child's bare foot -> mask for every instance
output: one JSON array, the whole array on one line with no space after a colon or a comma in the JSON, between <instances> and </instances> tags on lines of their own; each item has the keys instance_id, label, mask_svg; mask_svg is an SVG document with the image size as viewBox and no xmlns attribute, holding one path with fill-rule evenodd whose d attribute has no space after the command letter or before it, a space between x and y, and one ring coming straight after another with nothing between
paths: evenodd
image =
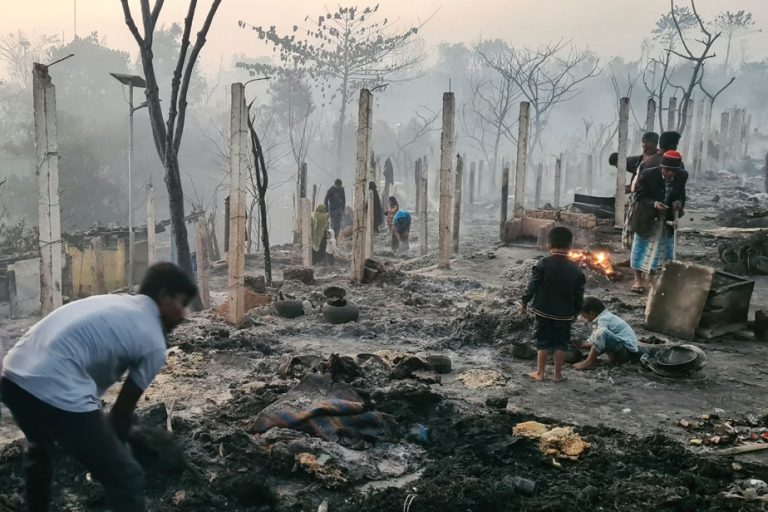
<instances>
[{"instance_id":1,"label":"child's bare foot","mask_svg":"<svg viewBox=\"0 0 768 512\"><path fill-rule=\"evenodd\" d=\"M567 380L565 376L559 375L561 376L557 376L553 377L553 382L558 383L563 382Z\"/></svg>"},{"instance_id":2,"label":"child's bare foot","mask_svg":"<svg viewBox=\"0 0 768 512\"><path fill-rule=\"evenodd\" d=\"M529 372L528 377L536 381L540 382L544 380L544 376L537 371L531 373L530 374Z\"/></svg>"},{"instance_id":3,"label":"child's bare foot","mask_svg":"<svg viewBox=\"0 0 768 512\"><path fill-rule=\"evenodd\" d=\"M573 368L579 370L587 370L592 368L594 364L586 360L581 362L573 364Z\"/></svg>"}]
</instances>

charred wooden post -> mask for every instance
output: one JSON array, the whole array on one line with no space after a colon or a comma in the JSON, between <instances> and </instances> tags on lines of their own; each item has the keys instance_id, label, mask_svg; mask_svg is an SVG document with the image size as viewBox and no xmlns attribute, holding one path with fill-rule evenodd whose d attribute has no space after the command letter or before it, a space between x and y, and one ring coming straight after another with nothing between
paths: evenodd
<instances>
[{"instance_id":1,"label":"charred wooden post","mask_svg":"<svg viewBox=\"0 0 768 512\"><path fill-rule=\"evenodd\" d=\"M438 238L438 267L443 268L449 268L452 243L451 228L451 221L453 186L454 177L453 172L453 151L455 104L454 94L446 91L443 95L443 107L442 112L443 122L441 140L440 185L440 192Z\"/></svg>"},{"instance_id":2,"label":"charred wooden post","mask_svg":"<svg viewBox=\"0 0 768 512\"><path fill-rule=\"evenodd\" d=\"M457 154L455 179L454 200L453 233L453 253L456 254L459 252L460 228L461 220L462 194L463 180L463 174L464 157ZM471 182L470 184L470 191L471 189Z\"/></svg>"},{"instance_id":3,"label":"charred wooden post","mask_svg":"<svg viewBox=\"0 0 768 512\"><path fill-rule=\"evenodd\" d=\"M477 180L477 194L478 200L482 200L484 196L482 185L483 185L484 167L485 160L480 160L478 165Z\"/></svg>"},{"instance_id":4,"label":"charred wooden post","mask_svg":"<svg viewBox=\"0 0 768 512\"><path fill-rule=\"evenodd\" d=\"M542 186L544 170L542 162L537 165L536 181L535 184L535 193L534 208L538 208L541 207L541 202Z\"/></svg>"},{"instance_id":5,"label":"charred wooden post","mask_svg":"<svg viewBox=\"0 0 768 512\"><path fill-rule=\"evenodd\" d=\"M686 110L686 118L685 129L682 135L683 136L682 153L684 158L688 158L691 153L691 149L693 142L694 131L693 118L695 106L695 100L691 99L688 102L688 106ZM689 159L690 163L693 163L693 159Z\"/></svg>"},{"instance_id":6,"label":"charred wooden post","mask_svg":"<svg viewBox=\"0 0 768 512\"><path fill-rule=\"evenodd\" d=\"M370 91L364 88L360 90L358 120L356 170L354 198L353 244L352 259L352 281L359 283L364 282L366 251L366 228L368 217L368 209L374 206L367 201L369 155L371 151L372 115L372 96Z\"/></svg>"},{"instance_id":7,"label":"charred wooden post","mask_svg":"<svg viewBox=\"0 0 768 512\"><path fill-rule=\"evenodd\" d=\"M692 176L696 176L700 173L702 162L702 148L705 101L698 101L693 125L689 127L693 130L693 143L691 148L693 160Z\"/></svg>"},{"instance_id":8,"label":"charred wooden post","mask_svg":"<svg viewBox=\"0 0 768 512\"><path fill-rule=\"evenodd\" d=\"M92 295L98 295L107 293L103 251L103 245L101 236L96 236L90 239L90 245L93 256L91 267L91 271L93 286Z\"/></svg>"},{"instance_id":9,"label":"charred wooden post","mask_svg":"<svg viewBox=\"0 0 768 512\"><path fill-rule=\"evenodd\" d=\"M372 258L374 251L374 225L375 221L374 210L374 191L370 190L367 190L367 203L368 207L366 211L367 215L365 233L365 249L364 254L365 260Z\"/></svg>"},{"instance_id":10,"label":"charred wooden post","mask_svg":"<svg viewBox=\"0 0 768 512\"><path fill-rule=\"evenodd\" d=\"M647 109L645 129L646 132L653 132L655 127L656 107L656 100L652 97L648 99L647 105Z\"/></svg>"},{"instance_id":11,"label":"charred wooden post","mask_svg":"<svg viewBox=\"0 0 768 512\"><path fill-rule=\"evenodd\" d=\"M62 305L62 251L59 194L59 183L56 96L55 87L52 83L47 66L35 62L33 69L33 98L36 158L36 171L38 190L38 231L40 258L41 313L45 315Z\"/></svg>"},{"instance_id":12,"label":"charred wooden post","mask_svg":"<svg viewBox=\"0 0 768 512\"><path fill-rule=\"evenodd\" d=\"M421 189L421 179L422 171L421 167L422 163L421 157L415 161L414 173L415 183L415 189L414 187L415 195L415 211L418 212L420 211L421 197L422 196Z\"/></svg>"},{"instance_id":13,"label":"charred wooden post","mask_svg":"<svg viewBox=\"0 0 768 512\"><path fill-rule=\"evenodd\" d=\"M560 209L561 194L562 172L562 167L563 155L561 152L559 156L556 160L555 165L554 188L554 195L553 204L556 209Z\"/></svg>"},{"instance_id":14,"label":"charred wooden post","mask_svg":"<svg viewBox=\"0 0 768 512\"><path fill-rule=\"evenodd\" d=\"M528 145L530 114L530 106L529 102L521 102L520 106L518 138L517 143L517 153L515 183L514 208L514 218L522 218L525 211L525 199ZM507 197L505 196L502 202L502 206L506 213L506 207ZM503 231L501 235L503 237Z\"/></svg>"},{"instance_id":15,"label":"charred wooden post","mask_svg":"<svg viewBox=\"0 0 768 512\"><path fill-rule=\"evenodd\" d=\"M667 130L672 131L677 129L676 121L677 105L677 97L670 97L668 105L668 109Z\"/></svg>"},{"instance_id":16,"label":"charred wooden post","mask_svg":"<svg viewBox=\"0 0 768 512\"><path fill-rule=\"evenodd\" d=\"M744 134L744 151L743 155L745 158L749 157L749 148L751 140L752 126L752 114L748 114L745 121Z\"/></svg>"},{"instance_id":17,"label":"charred wooden post","mask_svg":"<svg viewBox=\"0 0 768 512\"><path fill-rule=\"evenodd\" d=\"M705 170L709 156L709 148L712 135L711 122L712 124L712 111L713 105L711 101L707 101L705 104L705 109L703 117L701 155L699 167L701 171Z\"/></svg>"},{"instance_id":18,"label":"charred wooden post","mask_svg":"<svg viewBox=\"0 0 768 512\"><path fill-rule=\"evenodd\" d=\"M420 242L420 255L425 257L428 253L428 173L426 167L422 165L421 182L420 190L421 192L421 199L419 215L420 225L420 232L419 236Z\"/></svg>"},{"instance_id":19,"label":"charred wooden post","mask_svg":"<svg viewBox=\"0 0 768 512\"><path fill-rule=\"evenodd\" d=\"M591 153L587 156L586 163L586 172L585 170L586 178L586 188L587 194L592 195L594 192L594 157Z\"/></svg>"},{"instance_id":20,"label":"charred wooden post","mask_svg":"<svg viewBox=\"0 0 768 512\"><path fill-rule=\"evenodd\" d=\"M146 191L147 195L146 200L146 214L147 236L147 244L148 256L147 265L150 266L156 261L156 230L154 194L154 189L151 183L147 187Z\"/></svg>"},{"instance_id":21,"label":"charred wooden post","mask_svg":"<svg viewBox=\"0 0 768 512\"><path fill-rule=\"evenodd\" d=\"M197 218L196 223L196 273L199 296L204 309L209 309L211 306L208 276L208 269L209 263L207 239L207 232L204 212L201 212Z\"/></svg>"},{"instance_id":22,"label":"charred wooden post","mask_svg":"<svg viewBox=\"0 0 768 512\"><path fill-rule=\"evenodd\" d=\"M474 204L475 194L476 170L476 162L472 162L470 166L469 181L469 203L470 205Z\"/></svg>"},{"instance_id":23,"label":"charred wooden post","mask_svg":"<svg viewBox=\"0 0 768 512\"><path fill-rule=\"evenodd\" d=\"M233 83L231 87L230 163L230 189L228 214L229 234L227 258L228 262L228 287L227 318L229 322L235 325L240 324L245 313L244 286L245 262L246 206L246 177L248 161L247 153L248 149L248 115L244 93L244 87L242 83Z\"/></svg>"},{"instance_id":24,"label":"charred wooden post","mask_svg":"<svg viewBox=\"0 0 768 512\"><path fill-rule=\"evenodd\" d=\"M504 164L502 168L501 177L501 192L499 236L501 241L505 242L505 235L506 225L508 218L508 207L509 185L509 179L510 169L508 164ZM517 204L517 200L515 200L515 204Z\"/></svg>"},{"instance_id":25,"label":"charred wooden post","mask_svg":"<svg viewBox=\"0 0 768 512\"><path fill-rule=\"evenodd\" d=\"M628 134L629 108L630 107L629 98L624 97L620 99L619 111L618 142L618 155L615 198L615 225L620 227L624 225L625 202L626 166L626 161L628 150L627 140Z\"/></svg>"},{"instance_id":26,"label":"charred wooden post","mask_svg":"<svg viewBox=\"0 0 768 512\"><path fill-rule=\"evenodd\" d=\"M736 162L742 157L742 143L743 133L742 133L745 114L743 109L736 109L733 115L730 132L730 136L731 140L730 145L730 158Z\"/></svg>"},{"instance_id":27,"label":"charred wooden post","mask_svg":"<svg viewBox=\"0 0 768 512\"><path fill-rule=\"evenodd\" d=\"M724 111L721 115L720 133L719 162L719 170L725 170L726 166L728 149L728 134L730 123L730 115L728 111Z\"/></svg>"},{"instance_id":28,"label":"charred wooden post","mask_svg":"<svg viewBox=\"0 0 768 512\"><path fill-rule=\"evenodd\" d=\"M317 196L318 188L316 184L313 184L312 191L312 199L311 204L313 212L314 211L317 205L316 200L317 202Z\"/></svg>"},{"instance_id":29,"label":"charred wooden post","mask_svg":"<svg viewBox=\"0 0 768 512\"><path fill-rule=\"evenodd\" d=\"M313 266L313 257L312 231L311 218L312 212L310 199L306 198L300 198L300 226L302 246L302 264L305 268L309 268Z\"/></svg>"}]
</instances>

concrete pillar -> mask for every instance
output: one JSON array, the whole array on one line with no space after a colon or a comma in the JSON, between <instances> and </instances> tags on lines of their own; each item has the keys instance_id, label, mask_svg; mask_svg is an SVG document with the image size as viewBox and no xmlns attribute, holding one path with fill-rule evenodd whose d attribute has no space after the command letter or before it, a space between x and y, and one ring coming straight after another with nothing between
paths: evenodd
<instances>
[{"instance_id":1,"label":"concrete pillar","mask_svg":"<svg viewBox=\"0 0 768 512\"><path fill-rule=\"evenodd\" d=\"M517 144L517 154L515 184L514 209L514 217L519 218L523 217L525 210L525 196L527 167L528 145L530 114L530 104L527 102L521 102L520 106L518 139ZM506 202L506 197L503 201Z\"/></svg>"},{"instance_id":2,"label":"concrete pillar","mask_svg":"<svg viewBox=\"0 0 768 512\"><path fill-rule=\"evenodd\" d=\"M246 212L246 178L248 162L248 146L249 134L247 122L248 116L244 93L244 87L242 83L233 83L231 87L230 159L229 232L229 240L227 257L228 263L228 321L235 325L240 324L245 313L245 302L244 295Z\"/></svg>"},{"instance_id":3,"label":"concrete pillar","mask_svg":"<svg viewBox=\"0 0 768 512\"><path fill-rule=\"evenodd\" d=\"M364 279L366 252L366 228L368 217L368 209L373 208L373 204L368 204L367 197L369 168L369 159L371 148L372 120L372 96L370 91L364 88L360 90L358 120L356 170L354 200L353 244L352 259L352 282L362 283Z\"/></svg>"},{"instance_id":4,"label":"concrete pillar","mask_svg":"<svg viewBox=\"0 0 768 512\"><path fill-rule=\"evenodd\" d=\"M629 114L629 98L625 97L620 99L618 136L619 138L615 201L615 226L622 227L624 223L625 203L626 165L626 161L628 149L627 142Z\"/></svg>"},{"instance_id":5,"label":"concrete pillar","mask_svg":"<svg viewBox=\"0 0 768 512\"><path fill-rule=\"evenodd\" d=\"M438 267L443 268L449 268L452 244L451 227L451 222L453 183L453 150L455 107L455 100L453 92L445 92L443 96L443 105L442 114L443 122L441 140L440 185L440 192L438 238Z\"/></svg>"},{"instance_id":6,"label":"concrete pillar","mask_svg":"<svg viewBox=\"0 0 768 512\"><path fill-rule=\"evenodd\" d=\"M62 251L59 194L59 184L57 126L57 118L55 88L48 72L48 67L34 62L33 73L33 98L36 158L36 170L38 190L38 218L40 261L41 311L44 316L62 305Z\"/></svg>"}]
</instances>

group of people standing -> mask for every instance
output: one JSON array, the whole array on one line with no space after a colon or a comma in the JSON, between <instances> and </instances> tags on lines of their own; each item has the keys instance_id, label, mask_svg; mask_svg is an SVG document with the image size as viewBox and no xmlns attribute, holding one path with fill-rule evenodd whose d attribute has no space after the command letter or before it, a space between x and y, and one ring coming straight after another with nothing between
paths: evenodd
<instances>
[{"instance_id":1,"label":"group of people standing","mask_svg":"<svg viewBox=\"0 0 768 512\"><path fill-rule=\"evenodd\" d=\"M312 222L313 263L325 262L332 253L328 249L329 245L335 248L342 226L347 208L345 191L341 179L336 179L334 185L328 189L323 204L317 206L313 215ZM388 197L388 206L385 213L375 182L371 181L368 187L373 198L373 231L378 234L385 224L390 233L390 242L392 250L396 255L408 252L411 221L411 216L408 211L400 208L397 198L393 196Z\"/></svg>"},{"instance_id":2,"label":"group of people standing","mask_svg":"<svg viewBox=\"0 0 768 512\"><path fill-rule=\"evenodd\" d=\"M644 293L649 286L651 276L675 257L677 221L684 215L688 174L683 163L683 157L677 150L681 135L677 132L669 131L659 135L654 132L645 133L642 138L643 155L627 157L627 170L632 176L623 233L623 241L626 248L631 250L630 265L634 272L633 292ZM608 162L616 165L617 157L614 152Z\"/></svg>"}]
</instances>

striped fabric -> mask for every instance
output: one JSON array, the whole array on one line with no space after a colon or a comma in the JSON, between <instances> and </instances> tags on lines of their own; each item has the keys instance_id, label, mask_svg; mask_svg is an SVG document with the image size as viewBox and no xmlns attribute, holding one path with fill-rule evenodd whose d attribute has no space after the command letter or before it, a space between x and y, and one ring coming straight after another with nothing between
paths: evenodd
<instances>
[{"instance_id":1,"label":"striped fabric","mask_svg":"<svg viewBox=\"0 0 768 512\"><path fill-rule=\"evenodd\" d=\"M674 259L676 250L675 245L673 229L666 226L665 219L661 218L656 221L656 226L650 237L645 238L635 234L633 240L631 258L631 265L632 269L642 271L646 273L658 270Z\"/></svg>"}]
</instances>

